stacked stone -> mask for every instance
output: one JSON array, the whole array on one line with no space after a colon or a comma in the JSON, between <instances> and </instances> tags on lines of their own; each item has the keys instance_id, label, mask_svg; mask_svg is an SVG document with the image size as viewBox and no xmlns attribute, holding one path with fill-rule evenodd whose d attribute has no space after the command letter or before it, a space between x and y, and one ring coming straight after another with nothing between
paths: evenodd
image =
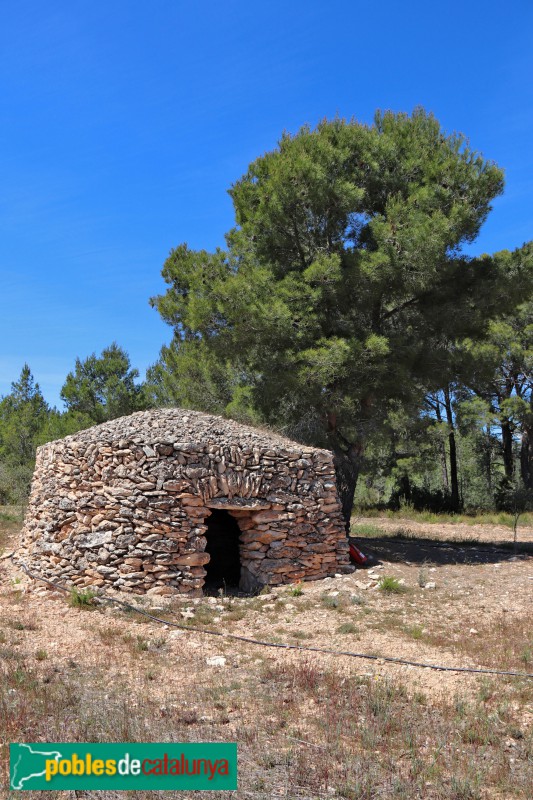
<instances>
[{"instance_id":1,"label":"stacked stone","mask_svg":"<svg viewBox=\"0 0 533 800\"><path fill-rule=\"evenodd\" d=\"M348 547L336 486L332 454L328 451L305 447L278 436L217 417L179 409L161 409L136 413L39 447L20 551L29 566L49 578L72 582L80 586L111 587L126 592L154 594L201 594L209 554L205 552L207 520L214 508L226 508L236 519L240 529L241 586L244 590L296 581L317 579L350 569Z\"/></svg>"}]
</instances>

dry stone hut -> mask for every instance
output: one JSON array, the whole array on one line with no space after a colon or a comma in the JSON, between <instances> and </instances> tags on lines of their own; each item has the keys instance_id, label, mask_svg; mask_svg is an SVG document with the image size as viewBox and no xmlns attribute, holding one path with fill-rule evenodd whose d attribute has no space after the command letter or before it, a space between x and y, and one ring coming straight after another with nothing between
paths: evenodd
<instances>
[{"instance_id":1,"label":"dry stone hut","mask_svg":"<svg viewBox=\"0 0 533 800\"><path fill-rule=\"evenodd\" d=\"M198 595L207 587L238 586L245 591L300 580L316 579L351 570L346 536L336 488L332 454L328 451L306 447L281 437L214 416L180 409L160 409L136 413L39 447L27 516L22 534L21 554L29 567L42 575L83 586L112 587L121 591L159 595L181 594Z\"/></svg>"}]
</instances>

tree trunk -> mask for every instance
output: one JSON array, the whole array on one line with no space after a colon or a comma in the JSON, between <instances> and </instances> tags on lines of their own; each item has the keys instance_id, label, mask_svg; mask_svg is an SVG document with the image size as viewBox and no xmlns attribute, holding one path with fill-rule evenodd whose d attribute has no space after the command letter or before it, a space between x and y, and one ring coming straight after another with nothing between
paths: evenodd
<instances>
[{"instance_id":1,"label":"tree trunk","mask_svg":"<svg viewBox=\"0 0 533 800\"><path fill-rule=\"evenodd\" d=\"M406 502L409 504L412 498L411 489L410 479L408 474L405 474L400 477L399 481L400 491L400 495L404 497Z\"/></svg>"},{"instance_id":2,"label":"tree trunk","mask_svg":"<svg viewBox=\"0 0 533 800\"><path fill-rule=\"evenodd\" d=\"M513 479L514 470L513 455L513 449L512 430L509 420L502 422L501 428L502 432L502 439L503 457L505 473L506 477L511 480Z\"/></svg>"},{"instance_id":3,"label":"tree trunk","mask_svg":"<svg viewBox=\"0 0 533 800\"><path fill-rule=\"evenodd\" d=\"M440 444L439 448L440 452L441 464L442 480L443 486L446 492L449 492L450 487L449 482L447 464L447 459L446 448L444 439L440 439ZM442 419L440 408L440 401L437 399L435 407L436 415L438 422L441 423Z\"/></svg>"},{"instance_id":4,"label":"tree trunk","mask_svg":"<svg viewBox=\"0 0 533 800\"><path fill-rule=\"evenodd\" d=\"M527 489L533 489L533 429L526 427L524 427L522 438L520 454L520 459L521 475L524 486Z\"/></svg>"},{"instance_id":5,"label":"tree trunk","mask_svg":"<svg viewBox=\"0 0 533 800\"><path fill-rule=\"evenodd\" d=\"M354 497L357 481L360 473L362 460L361 453L356 445L351 445L347 451L343 451L336 447L334 448L335 452L334 461L336 476L337 489L341 503L346 532L349 536Z\"/></svg>"},{"instance_id":6,"label":"tree trunk","mask_svg":"<svg viewBox=\"0 0 533 800\"><path fill-rule=\"evenodd\" d=\"M460 507L460 503L458 479L457 455L454 424L450 393L448 387L444 391L445 407L446 415L449 431L448 439L449 443L450 471L451 495L452 511L457 512Z\"/></svg>"},{"instance_id":7,"label":"tree trunk","mask_svg":"<svg viewBox=\"0 0 533 800\"><path fill-rule=\"evenodd\" d=\"M486 477L488 489L489 494L492 495L492 444L491 440L490 431L487 431L487 438L485 446L485 456L484 461L485 463Z\"/></svg>"},{"instance_id":8,"label":"tree trunk","mask_svg":"<svg viewBox=\"0 0 533 800\"><path fill-rule=\"evenodd\" d=\"M441 439L440 446L440 452L441 466L442 480L443 486L446 492L449 492L450 486L448 476L446 453L445 441Z\"/></svg>"},{"instance_id":9,"label":"tree trunk","mask_svg":"<svg viewBox=\"0 0 533 800\"><path fill-rule=\"evenodd\" d=\"M331 410L327 414L327 430L334 453L334 463L336 474L336 482L344 519L346 532L349 536L355 490L363 461L363 441L362 436L358 442L349 442L337 427L337 414Z\"/></svg>"}]
</instances>

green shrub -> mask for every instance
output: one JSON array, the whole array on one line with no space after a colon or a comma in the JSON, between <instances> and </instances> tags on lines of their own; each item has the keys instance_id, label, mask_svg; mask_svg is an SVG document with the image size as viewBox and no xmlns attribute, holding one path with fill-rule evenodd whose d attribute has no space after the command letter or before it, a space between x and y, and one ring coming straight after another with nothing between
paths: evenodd
<instances>
[{"instance_id":1,"label":"green shrub","mask_svg":"<svg viewBox=\"0 0 533 800\"><path fill-rule=\"evenodd\" d=\"M378 590L388 593L393 593L397 594L405 592L406 588L396 577L392 576L383 576L380 580L378 584Z\"/></svg>"},{"instance_id":2,"label":"green shrub","mask_svg":"<svg viewBox=\"0 0 533 800\"><path fill-rule=\"evenodd\" d=\"M91 589L81 590L74 586L70 588L69 603L72 607L85 609L94 607L94 599L97 595Z\"/></svg>"},{"instance_id":3,"label":"green shrub","mask_svg":"<svg viewBox=\"0 0 533 800\"><path fill-rule=\"evenodd\" d=\"M375 525L369 524L356 524L351 526L351 530L350 532L353 537L368 537L379 536L383 534L383 530L379 527Z\"/></svg>"},{"instance_id":4,"label":"green shrub","mask_svg":"<svg viewBox=\"0 0 533 800\"><path fill-rule=\"evenodd\" d=\"M352 623L343 623L337 628L336 632L340 634L357 634L358 630L357 626Z\"/></svg>"},{"instance_id":5,"label":"green shrub","mask_svg":"<svg viewBox=\"0 0 533 800\"><path fill-rule=\"evenodd\" d=\"M300 581L299 581L289 589L289 594L294 597L298 597L302 595L303 595L303 589Z\"/></svg>"},{"instance_id":6,"label":"green shrub","mask_svg":"<svg viewBox=\"0 0 533 800\"><path fill-rule=\"evenodd\" d=\"M342 604L340 600L339 596L332 596L325 594L321 596L321 601L325 608L330 609L339 609Z\"/></svg>"}]
</instances>

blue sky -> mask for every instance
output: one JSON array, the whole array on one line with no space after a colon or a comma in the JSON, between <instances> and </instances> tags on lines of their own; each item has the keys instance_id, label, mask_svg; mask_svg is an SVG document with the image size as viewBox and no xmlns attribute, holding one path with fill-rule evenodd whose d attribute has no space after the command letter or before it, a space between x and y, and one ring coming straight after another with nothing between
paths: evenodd
<instances>
[{"instance_id":1,"label":"blue sky","mask_svg":"<svg viewBox=\"0 0 533 800\"><path fill-rule=\"evenodd\" d=\"M418 104L433 112L445 130L465 132L473 148L506 169L506 185L472 252L489 252L518 246L533 237L533 6L529 0L441 2L384 0L376 4L345 0L188 2L156 0L151 4L137 0L22 0L3 4L0 39L0 395L5 395L27 361L49 402L61 406L59 391L76 358L99 352L114 340L126 349L142 376L172 332L148 305L149 297L165 290L159 273L169 250L185 240L194 248L222 246L224 233L234 223L228 189L252 159L275 146L280 134L337 114L370 123L376 108L410 112Z\"/></svg>"}]
</instances>

